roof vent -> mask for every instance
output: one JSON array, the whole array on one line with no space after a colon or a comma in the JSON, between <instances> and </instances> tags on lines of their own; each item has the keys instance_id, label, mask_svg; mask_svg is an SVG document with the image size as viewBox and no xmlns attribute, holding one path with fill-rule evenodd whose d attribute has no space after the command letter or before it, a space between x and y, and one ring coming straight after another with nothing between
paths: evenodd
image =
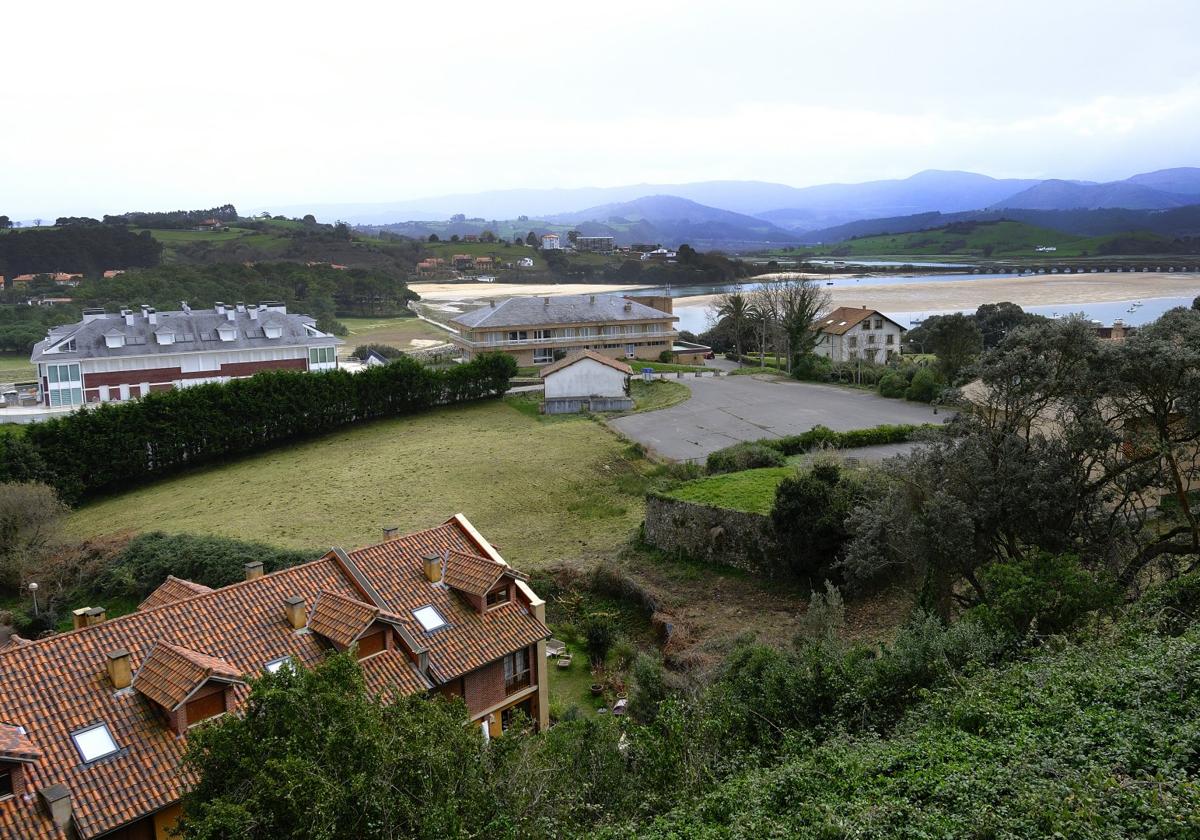
<instances>
[{"instance_id":1,"label":"roof vent","mask_svg":"<svg viewBox=\"0 0 1200 840\"><path fill-rule=\"evenodd\" d=\"M142 304L140 307L143 318L148 317L151 307L146 304Z\"/></svg>"},{"instance_id":2,"label":"roof vent","mask_svg":"<svg viewBox=\"0 0 1200 840\"><path fill-rule=\"evenodd\" d=\"M251 305L247 310L250 320L257 320L258 316L259 308L255 305Z\"/></svg>"},{"instance_id":3,"label":"roof vent","mask_svg":"<svg viewBox=\"0 0 1200 840\"><path fill-rule=\"evenodd\" d=\"M239 301L235 304L237 312L246 312L246 307L245 302Z\"/></svg>"},{"instance_id":4,"label":"roof vent","mask_svg":"<svg viewBox=\"0 0 1200 840\"><path fill-rule=\"evenodd\" d=\"M491 308L495 308L496 304L495 300L493 299L489 299L489 303Z\"/></svg>"},{"instance_id":5,"label":"roof vent","mask_svg":"<svg viewBox=\"0 0 1200 840\"><path fill-rule=\"evenodd\" d=\"M91 607L83 607L72 611L72 617L73 629L79 629L87 626L87 614Z\"/></svg>"},{"instance_id":6,"label":"roof vent","mask_svg":"<svg viewBox=\"0 0 1200 840\"><path fill-rule=\"evenodd\" d=\"M285 613L288 621L292 628L296 630L303 629L307 623L307 618L304 598L298 596L292 596L284 600Z\"/></svg>"},{"instance_id":7,"label":"roof vent","mask_svg":"<svg viewBox=\"0 0 1200 840\"><path fill-rule=\"evenodd\" d=\"M398 526L384 526L382 530L385 540L395 539L398 534Z\"/></svg>"},{"instance_id":8,"label":"roof vent","mask_svg":"<svg viewBox=\"0 0 1200 840\"><path fill-rule=\"evenodd\" d=\"M228 321L232 322L236 320L236 310L231 307L225 309L225 315Z\"/></svg>"},{"instance_id":9,"label":"roof vent","mask_svg":"<svg viewBox=\"0 0 1200 840\"><path fill-rule=\"evenodd\" d=\"M264 570L262 561L251 561L244 565L246 580L254 580L263 576Z\"/></svg>"},{"instance_id":10,"label":"roof vent","mask_svg":"<svg viewBox=\"0 0 1200 840\"><path fill-rule=\"evenodd\" d=\"M596 298L595 294L591 295L590 296L589 304L595 304Z\"/></svg>"},{"instance_id":11,"label":"roof vent","mask_svg":"<svg viewBox=\"0 0 1200 840\"><path fill-rule=\"evenodd\" d=\"M630 302L625 302L623 308L625 312L631 312L632 310L632 303Z\"/></svg>"},{"instance_id":12,"label":"roof vent","mask_svg":"<svg viewBox=\"0 0 1200 840\"><path fill-rule=\"evenodd\" d=\"M108 652L107 657L107 669L109 677L114 687L119 690L130 687L132 680L132 674L129 651L125 649L119 649Z\"/></svg>"},{"instance_id":13,"label":"roof vent","mask_svg":"<svg viewBox=\"0 0 1200 840\"><path fill-rule=\"evenodd\" d=\"M152 308L147 308L144 312L148 322L151 325L157 325L158 319L156 309Z\"/></svg>"},{"instance_id":14,"label":"roof vent","mask_svg":"<svg viewBox=\"0 0 1200 840\"><path fill-rule=\"evenodd\" d=\"M441 554L433 553L422 555L423 568L425 579L431 583L439 583L443 578L442 559Z\"/></svg>"},{"instance_id":15,"label":"roof vent","mask_svg":"<svg viewBox=\"0 0 1200 840\"><path fill-rule=\"evenodd\" d=\"M191 309L187 301L180 301L181 311L185 314L191 314Z\"/></svg>"},{"instance_id":16,"label":"roof vent","mask_svg":"<svg viewBox=\"0 0 1200 840\"><path fill-rule=\"evenodd\" d=\"M544 306L549 306L550 301L550 297L546 296L544 299Z\"/></svg>"},{"instance_id":17,"label":"roof vent","mask_svg":"<svg viewBox=\"0 0 1200 840\"><path fill-rule=\"evenodd\" d=\"M106 608L102 607L93 607L86 612L87 626L92 626L100 624L104 622L106 618Z\"/></svg>"},{"instance_id":18,"label":"roof vent","mask_svg":"<svg viewBox=\"0 0 1200 840\"><path fill-rule=\"evenodd\" d=\"M62 784L55 784L38 790L38 796L55 825L60 829L65 830L71 822L72 813L71 794L67 787Z\"/></svg>"}]
</instances>

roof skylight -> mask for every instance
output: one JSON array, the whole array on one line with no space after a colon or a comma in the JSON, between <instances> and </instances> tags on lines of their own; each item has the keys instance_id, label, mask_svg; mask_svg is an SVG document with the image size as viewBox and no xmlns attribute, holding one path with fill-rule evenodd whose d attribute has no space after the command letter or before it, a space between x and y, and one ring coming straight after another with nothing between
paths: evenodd
<instances>
[{"instance_id":1,"label":"roof skylight","mask_svg":"<svg viewBox=\"0 0 1200 840\"><path fill-rule=\"evenodd\" d=\"M429 632L440 628L447 625L446 621L438 611L431 605L414 610L413 614L425 631Z\"/></svg>"},{"instance_id":2,"label":"roof skylight","mask_svg":"<svg viewBox=\"0 0 1200 840\"><path fill-rule=\"evenodd\" d=\"M290 656L285 656L269 661L264 665L264 669L268 672L273 674L278 672L282 667L290 661Z\"/></svg>"},{"instance_id":3,"label":"roof skylight","mask_svg":"<svg viewBox=\"0 0 1200 840\"><path fill-rule=\"evenodd\" d=\"M102 723L71 734L78 750L85 762L92 762L116 752L118 748L110 733L106 724Z\"/></svg>"}]
</instances>

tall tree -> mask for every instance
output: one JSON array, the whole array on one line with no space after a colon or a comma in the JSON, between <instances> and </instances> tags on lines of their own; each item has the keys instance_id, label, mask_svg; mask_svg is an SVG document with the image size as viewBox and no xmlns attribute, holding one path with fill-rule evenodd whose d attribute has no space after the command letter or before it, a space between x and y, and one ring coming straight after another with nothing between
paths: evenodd
<instances>
[{"instance_id":1,"label":"tall tree","mask_svg":"<svg viewBox=\"0 0 1200 840\"><path fill-rule=\"evenodd\" d=\"M930 351L936 355L939 368L948 382L954 383L961 372L977 358L984 346L982 333L972 317L959 313L931 317L922 326L927 336L926 343Z\"/></svg>"},{"instance_id":2,"label":"tall tree","mask_svg":"<svg viewBox=\"0 0 1200 840\"><path fill-rule=\"evenodd\" d=\"M719 296L714 310L715 322L727 321L732 334L736 354L740 365L743 354L743 347L742 338L750 322L749 301L741 292L734 292Z\"/></svg>"},{"instance_id":3,"label":"tall tree","mask_svg":"<svg viewBox=\"0 0 1200 840\"><path fill-rule=\"evenodd\" d=\"M820 336L814 327L817 316L830 306L830 297L823 287L810 279L791 278L769 284L770 292L774 302L773 307L784 342L786 358L786 371L792 372L798 359L811 353Z\"/></svg>"}]
</instances>

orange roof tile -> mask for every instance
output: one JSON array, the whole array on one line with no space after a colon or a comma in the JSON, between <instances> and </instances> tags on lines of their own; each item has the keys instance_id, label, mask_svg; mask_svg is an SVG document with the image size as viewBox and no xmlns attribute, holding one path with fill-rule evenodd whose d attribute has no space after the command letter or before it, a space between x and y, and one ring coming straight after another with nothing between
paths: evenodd
<instances>
[{"instance_id":1,"label":"orange roof tile","mask_svg":"<svg viewBox=\"0 0 1200 840\"><path fill-rule=\"evenodd\" d=\"M168 575L167 579L158 587L142 602L137 607L138 611L151 609L168 603L172 603L199 595L212 592L211 588L194 582Z\"/></svg>"},{"instance_id":2,"label":"orange roof tile","mask_svg":"<svg viewBox=\"0 0 1200 840\"><path fill-rule=\"evenodd\" d=\"M187 741L165 725L144 689L167 702L176 701L182 689L174 677L157 682L143 666L153 658L183 659L180 668L203 668L226 679L260 672L267 662L289 656L300 665L311 666L327 655L327 645L317 633L297 633L285 617L284 600L297 595L312 606L329 594L351 601L379 599L378 619L397 623L428 650L429 678L440 683L487 664L550 635L521 598L480 615L450 588L428 584L422 573L422 554L454 552L500 558L467 521L457 516L443 525L340 556L335 552L311 562L61 634L0 649L0 723L25 727L28 747L41 753L26 769L29 792L60 783L70 791L74 832L88 840L176 802L190 779L178 767ZM33 796L0 803L0 836L39 840L63 838ZM430 682L412 667L403 651L386 651L363 660L363 669L372 690L380 693L393 683L399 691L421 691ZM106 724L119 751L96 762L82 763L70 733L98 723ZM115 691L105 672L108 652L124 648L139 679L137 691ZM432 603L450 624L425 634L411 612ZM235 706L243 702L250 689L236 682L231 689Z\"/></svg>"},{"instance_id":3,"label":"orange roof tile","mask_svg":"<svg viewBox=\"0 0 1200 840\"><path fill-rule=\"evenodd\" d=\"M838 307L826 315L818 318L816 322L818 331L833 335L842 335L849 331L855 326L870 317L879 316L895 324L895 321L877 310L858 307Z\"/></svg>"},{"instance_id":4,"label":"orange roof tile","mask_svg":"<svg viewBox=\"0 0 1200 840\"><path fill-rule=\"evenodd\" d=\"M347 597L334 592L321 591L310 615L308 625L310 630L334 642L342 648L349 647L377 617L380 612L379 608L352 597Z\"/></svg>"},{"instance_id":5,"label":"orange roof tile","mask_svg":"<svg viewBox=\"0 0 1200 840\"><path fill-rule=\"evenodd\" d=\"M42 756L41 750L34 746L25 733L20 727L0 723L0 760L18 762L28 762L36 760Z\"/></svg>"},{"instance_id":6,"label":"orange roof tile","mask_svg":"<svg viewBox=\"0 0 1200 840\"><path fill-rule=\"evenodd\" d=\"M618 360L605 356L594 351L585 349L559 360L539 370L539 376L543 378L548 375L586 358L599 362L628 375L632 374L632 368L627 364Z\"/></svg>"},{"instance_id":7,"label":"orange roof tile","mask_svg":"<svg viewBox=\"0 0 1200 840\"><path fill-rule=\"evenodd\" d=\"M156 644L139 669L133 680L133 688L169 711L174 711L209 679L218 679L227 682L242 682L242 672L225 660L165 642Z\"/></svg>"},{"instance_id":8,"label":"orange roof tile","mask_svg":"<svg viewBox=\"0 0 1200 840\"><path fill-rule=\"evenodd\" d=\"M473 595L482 596L492 589L503 575L507 567L493 560L457 551L450 551L447 559L444 580L447 585L454 589Z\"/></svg>"}]
</instances>

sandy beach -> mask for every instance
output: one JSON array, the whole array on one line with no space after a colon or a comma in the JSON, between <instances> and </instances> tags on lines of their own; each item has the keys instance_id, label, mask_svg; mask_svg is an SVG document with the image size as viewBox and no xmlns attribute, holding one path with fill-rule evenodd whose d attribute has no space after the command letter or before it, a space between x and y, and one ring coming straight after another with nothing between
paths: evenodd
<instances>
[{"instance_id":1,"label":"sandy beach","mask_svg":"<svg viewBox=\"0 0 1200 840\"><path fill-rule=\"evenodd\" d=\"M1192 297L1200 294L1200 274L1192 273L1125 273L1017 276L963 281L919 282L908 284L872 285L870 277L851 287L828 288L834 306L867 306L885 311L932 311L974 309L981 304L1008 301L1022 306L1082 304L1164 297ZM676 298L675 309L708 306L718 295Z\"/></svg>"}]
</instances>

